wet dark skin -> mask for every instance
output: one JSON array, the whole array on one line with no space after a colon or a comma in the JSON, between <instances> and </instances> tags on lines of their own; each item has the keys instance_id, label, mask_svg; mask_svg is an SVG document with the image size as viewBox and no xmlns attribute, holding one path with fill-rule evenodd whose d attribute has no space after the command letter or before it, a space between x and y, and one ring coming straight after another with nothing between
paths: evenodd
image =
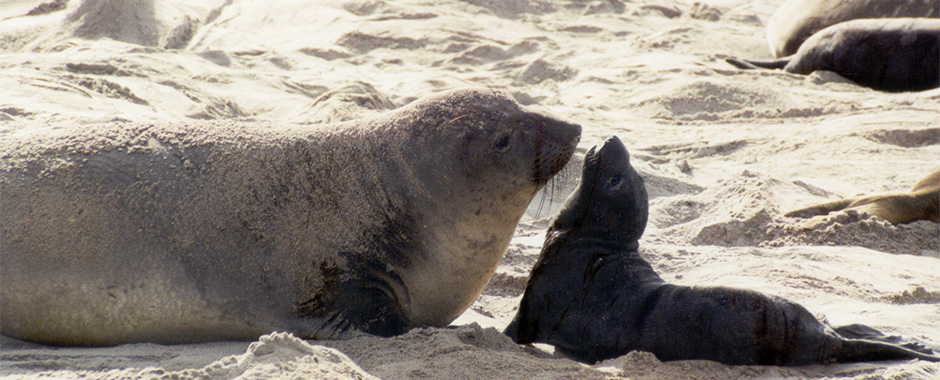
<instances>
[{"instance_id":1,"label":"wet dark skin","mask_svg":"<svg viewBox=\"0 0 940 380\"><path fill-rule=\"evenodd\" d=\"M664 281L638 253L639 241L648 220L648 197L642 179L630 165L628 152L615 136L587 153L580 187L570 196L549 229L543 249L530 277L517 315L504 332L518 343L548 342L565 354L584 362L592 363L638 350L654 353L659 360L707 359L734 365L800 365L825 363L916 359L940 361L931 350L917 343L886 335L862 324L833 328L820 322L802 306L783 299L748 290L719 287L693 287L673 285Z\"/></svg>"}]
</instances>

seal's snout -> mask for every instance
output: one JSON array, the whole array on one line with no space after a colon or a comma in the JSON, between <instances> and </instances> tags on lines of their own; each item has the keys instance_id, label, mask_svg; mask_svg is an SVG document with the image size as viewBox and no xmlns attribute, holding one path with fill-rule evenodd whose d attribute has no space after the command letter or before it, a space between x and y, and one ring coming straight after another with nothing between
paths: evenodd
<instances>
[{"instance_id":1,"label":"seal's snout","mask_svg":"<svg viewBox=\"0 0 940 380\"><path fill-rule=\"evenodd\" d=\"M592 147L585 156L585 170L584 175L593 177L595 172L603 168L610 168L629 167L629 154L622 142L615 136L610 136L603 143Z\"/></svg>"},{"instance_id":2,"label":"seal's snout","mask_svg":"<svg viewBox=\"0 0 940 380\"><path fill-rule=\"evenodd\" d=\"M580 125L566 122L542 115L537 116L541 128L540 132L541 138L536 176L536 180L546 180L555 174L562 170L573 154L577 145L580 141L581 131L582 129Z\"/></svg>"},{"instance_id":3,"label":"seal's snout","mask_svg":"<svg viewBox=\"0 0 940 380\"><path fill-rule=\"evenodd\" d=\"M625 148L623 144L617 136L613 135L605 139L605 140L602 146L602 150L607 149L615 149L618 147L622 149Z\"/></svg>"},{"instance_id":4,"label":"seal's snout","mask_svg":"<svg viewBox=\"0 0 940 380\"><path fill-rule=\"evenodd\" d=\"M611 136L606 139L599 150L600 157L604 160L617 160L624 159L629 160L629 155L623 143L615 136Z\"/></svg>"}]
</instances>

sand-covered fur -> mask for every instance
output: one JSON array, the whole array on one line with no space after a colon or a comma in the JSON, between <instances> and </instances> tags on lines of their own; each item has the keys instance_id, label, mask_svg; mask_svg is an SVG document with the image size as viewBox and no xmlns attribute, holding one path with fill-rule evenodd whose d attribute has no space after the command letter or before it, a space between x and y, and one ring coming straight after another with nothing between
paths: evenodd
<instances>
[{"instance_id":1,"label":"sand-covered fur","mask_svg":"<svg viewBox=\"0 0 940 380\"><path fill-rule=\"evenodd\" d=\"M2 334L40 343L70 345L110 345L134 342L186 343L213 340L254 339L268 332L287 331L308 339L336 338L352 329L388 337L418 326L446 326L472 303L492 276L526 207L534 195L569 160L580 137L580 126L526 111L504 95L487 90L457 90L430 97L383 116L335 125L292 125L198 122L140 126L118 123L110 128L18 134L0 142L4 163L0 170L0 238L4 243L0 255Z\"/></svg>"}]
</instances>

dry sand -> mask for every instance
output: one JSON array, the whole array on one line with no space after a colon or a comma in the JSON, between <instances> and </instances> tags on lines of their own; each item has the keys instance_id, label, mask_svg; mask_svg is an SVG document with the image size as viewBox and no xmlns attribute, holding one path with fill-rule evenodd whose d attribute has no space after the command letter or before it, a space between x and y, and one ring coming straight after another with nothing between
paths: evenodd
<instances>
[{"instance_id":1,"label":"dry sand","mask_svg":"<svg viewBox=\"0 0 940 380\"><path fill-rule=\"evenodd\" d=\"M69 128L95 128L114 124L227 119L304 123L345 120L386 111L433 93L457 87L486 86L502 89L520 101L583 124L582 151L616 133L631 150L635 167L646 180L651 199L651 218L640 250L665 279L679 283L750 288L796 301L830 324L865 323L890 333L913 337L940 351L940 225L926 221L893 227L864 214L840 211L811 229L800 229L804 220L782 217L784 212L810 204L863 194L904 191L940 164L940 90L889 95L858 87L829 72L803 76L771 71L739 71L722 61L725 56L769 58L763 26L782 1L591 0L225 1L140 0L4 1L0 1L0 137ZM549 346L518 347L499 332L513 316L528 273L540 250L545 227L560 200L576 185L580 163L577 158L530 209L489 287L451 329L419 329L395 338L363 337L346 341L308 342L277 333L256 341L169 346L142 344L90 349L41 347L5 338L0 341L0 376L12 378L293 378L669 378L724 379L777 378L940 379L940 364L920 361L796 367L728 366L706 361L659 362L651 354L636 352L591 367L552 355Z\"/></svg>"}]
</instances>

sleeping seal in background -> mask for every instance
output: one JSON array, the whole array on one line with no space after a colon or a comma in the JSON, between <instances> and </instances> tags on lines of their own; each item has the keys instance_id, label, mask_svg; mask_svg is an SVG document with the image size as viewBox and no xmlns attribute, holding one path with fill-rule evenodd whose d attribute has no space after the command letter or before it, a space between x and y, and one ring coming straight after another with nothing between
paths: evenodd
<instances>
[{"instance_id":1,"label":"sleeping seal in background","mask_svg":"<svg viewBox=\"0 0 940 380\"><path fill-rule=\"evenodd\" d=\"M819 31L803 43L797 52L789 57L768 61L727 59L730 64L743 69L767 68L780 69L796 74L809 74L818 70L829 70L861 85L878 90L891 92L927 90L940 87L940 19L912 18L892 19L863 19L844 22Z\"/></svg>"},{"instance_id":2,"label":"sleeping seal in background","mask_svg":"<svg viewBox=\"0 0 940 380\"><path fill-rule=\"evenodd\" d=\"M271 331L287 331L306 339L341 338L353 330L389 337L417 326L446 326L469 306L490 280L531 197L569 160L580 137L580 126L526 110L500 93L483 90L459 90L427 98L380 117L332 125L309 126L195 122L187 125L116 125L99 130L79 128L13 133L0 140L0 242L0 314L0 333L45 345L112 345L130 342L174 343L255 338Z\"/></svg>"},{"instance_id":3,"label":"sleeping seal in background","mask_svg":"<svg viewBox=\"0 0 940 380\"><path fill-rule=\"evenodd\" d=\"M644 231L648 216L648 200L642 179L630 165L627 151L615 136L587 152L580 184L549 227L540 256L531 273L517 315L504 332L518 343L551 343L561 352L588 363L620 356L634 350L652 352L660 361L706 359L734 365L801 365L819 363L912 359L940 361L930 350L916 343L903 342L898 337L886 337L876 330L862 325L851 325L834 329L821 323L801 305L753 291L718 287L692 287L667 284L638 253L638 240Z\"/></svg>"},{"instance_id":4,"label":"sleeping seal in background","mask_svg":"<svg viewBox=\"0 0 940 380\"><path fill-rule=\"evenodd\" d=\"M817 32L830 26L843 22L856 19L900 18L940 18L940 1L934 0L788 0L776 11L767 24L766 33L771 52L775 58L785 57L795 53L804 41Z\"/></svg>"},{"instance_id":5,"label":"sleeping seal in background","mask_svg":"<svg viewBox=\"0 0 940 380\"><path fill-rule=\"evenodd\" d=\"M940 223L940 168L937 168L914 185L909 193L873 195L839 200L811 206L788 212L784 215L788 217L814 218L804 224L805 228L811 228L818 220L814 217L845 209L855 209L872 214L878 218L893 224L901 224L924 220Z\"/></svg>"}]
</instances>

